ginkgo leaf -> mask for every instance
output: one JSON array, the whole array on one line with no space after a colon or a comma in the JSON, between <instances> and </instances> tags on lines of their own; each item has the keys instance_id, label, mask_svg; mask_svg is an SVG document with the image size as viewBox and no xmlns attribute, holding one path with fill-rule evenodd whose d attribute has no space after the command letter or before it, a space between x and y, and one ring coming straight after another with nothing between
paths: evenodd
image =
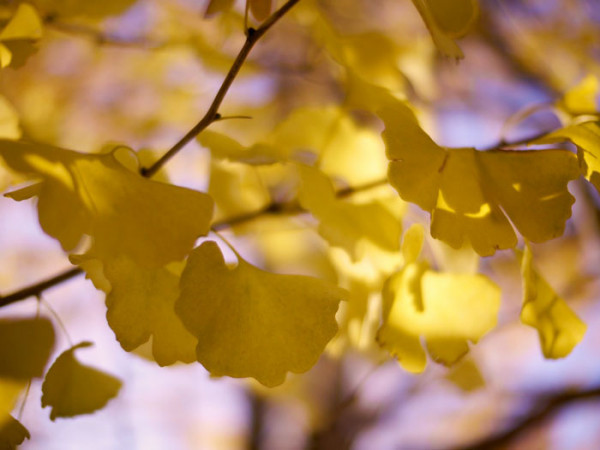
<instances>
[{"instance_id":1,"label":"ginkgo leaf","mask_svg":"<svg viewBox=\"0 0 600 450\"><path fill-rule=\"evenodd\" d=\"M523 306L521 312L521 321L526 324L537 329L544 357L555 359L567 356L584 337L587 327L572 310L563 299L559 297L543 277L534 269L532 252L527 244L521 258L521 271L523 279Z\"/></svg>"},{"instance_id":2,"label":"ginkgo leaf","mask_svg":"<svg viewBox=\"0 0 600 450\"><path fill-rule=\"evenodd\" d=\"M0 154L13 170L40 178L38 209L40 223L45 232L58 239L65 250L72 250L86 233L93 237L96 257L102 260L124 255L144 267L161 267L168 262L180 260L191 250L196 239L208 232L213 203L210 197L203 193L147 179L124 166L119 160L119 152L130 152L122 147L110 153L93 155L83 154L46 145L0 140Z\"/></svg>"},{"instance_id":3,"label":"ginkgo leaf","mask_svg":"<svg viewBox=\"0 0 600 450\"><path fill-rule=\"evenodd\" d=\"M249 4L249 8L256 20L261 21L265 20L271 12L272 4L272 0L247 0L248 4Z\"/></svg>"},{"instance_id":4,"label":"ginkgo leaf","mask_svg":"<svg viewBox=\"0 0 600 450\"><path fill-rule=\"evenodd\" d=\"M596 188L600 193L600 127L598 122L582 122L584 123L570 125L550 133L542 138L535 141L536 144L544 144L560 142L567 140L578 146L578 155L583 167L584 175Z\"/></svg>"},{"instance_id":5,"label":"ginkgo leaf","mask_svg":"<svg viewBox=\"0 0 600 450\"><path fill-rule=\"evenodd\" d=\"M596 112L598 108L598 96L600 89L600 84L597 76L590 74L574 87L567 92L557 103L569 112L573 114L592 114Z\"/></svg>"},{"instance_id":6,"label":"ginkgo leaf","mask_svg":"<svg viewBox=\"0 0 600 450\"><path fill-rule=\"evenodd\" d=\"M339 301L346 297L345 291L322 280L305 276L275 274L263 271L238 257L238 264L234 269L226 266L222 253L214 241L205 241L191 253L181 277L181 294L175 305L175 310L188 330L199 339L196 351L198 361L214 376L253 377L266 386L275 386L283 382L287 372L301 373L306 371L316 363L325 346L338 330L335 316Z\"/></svg>"},{"instance_id":7,"label":"ginkgo leaf","mask_svg":"<svg viewBox=\"0 0 600 450\"><path fill-rule=\"evenodd\" d=\"M11 450L15 449L27 439L31 438L29 431L17 420L9 415L4 419L0 419L0 450Z\"/></svg>"},{"instance_id":8,"label":"ginkgo leaf","mask_svg":"<svg viewBox=\"0 0 600 450\"><path fill-rule=\"evenodd\" d=\"M159 365L164 366L180 361L188 363L195 361L195 351L197 339L188 332L174 311L174 305L179 293L179 278L182 268L181 264L174 263L166 267L149 269L141 267L124 257L104 262L104 274L112 287L106 297L107 320L122 347L127 351L132 351L152 337L152 351L154 358Z\"/></svg>"},{"instance_id":9,"label":"ginkgo leaf","mask_svg":"<svg viewBox=\"0 0 600 450\"><path fill-rule=\"evenodd\" d=\"M477 16L478 12L478 5L477 0L412 0L429 31L435 44L439 51L445 55L458 59L465 57L459 47L455 42L454 38L460 37L467 33Z\"/></svg>"},{"instance_id":10,"label":"ginkgo leaf","mask_svg":"<svg viewBox=\"0 0 600 450\"><path fill-rule=\"evenodd\" d=\"M393 251L398 249L400 243L401 225L398 219L381 204L377 202L373 202L361 204L348 202L336 198L333 185L327 176L315 168L299 164L297 167L300 174L301 184L299 192L299 200L302 206L307 209L320 221L319 228L319 233L333 245L340 246L353 256L357 257L357 243L364 238L387 250Z\"/></svg>"},{"instance_id":11,"label":"ginkgo leaf","mask_svg":"<svg viewBox=\"0 0 600 450\"><path fill-rule=\"evenodd\" d=\"M230 9L234 3L234 0L210 0L207 6L205 13L205 17L210 17L219 13L226 11Z\"/></svg>"},{"instance_id":12,"label":"ginkgo leaf","mask_svg":"<svg viewBox=\"0 0 600 450\"><path fill-rule=\"evenodd\" d=\"M42 38L42 22L35 8L30 3L20 3L15 13L7 25L0 33L0 41L4 41L26 39L36 40Z\"/></svg>"},{"instance_id":13,"label":"ginkgo leaf","mask_svg":"<svg viewBox=\"0 0 600 450\"><path fill-rule=\"evenodd\" d=\"M21 133L19 125L19 121L17 113L13 106L12 106L4 96L0 96L0 138L11 139L16 139L20 137Z\"/></svg>"},{"instance_id":14,"label":"ginkgo leaf","mask_svg":"<svg viewBox=\"0 0 600 450\"><path fill-rule=\"evenodd\" d=\"M383 291L385 308L388 312L378 333L378 342L398 358L401 365L407 370L413 372L420 372L425 368L426 362L425 352L420 342L420 336L425 339L429 351L433 359L448 365L454 363L468 351L467 341L476 343L488 332L495 327L500 303L500 290L493 282L481 275L438 273L428 270L427 265L423 263L412 263L389 279Z\"/></svg>"},{"instance_id":15,"label":"ginkgo leaf","mask_svg":"<svg viewBox=\"0 0 600 450\"><path fill-rule=\"evenodd\" d=\"M422 372L426 365L426 353L421 343L421 337L425 340L427 350L433 360L448 365L453 364L469 351L468 341L475 343L496 325L500 301L500 288L483 275L440 273L430 270L428 264L416 259L423 241L423 234L418 225L413 225L405 234L403 248L407 264L387 280L383 289L383 322L377 334L377 340L381 346L391 352L405 369L411 372Z\"/></svg>"},{"instance_id":16,"label":"ginkgo leaf","mask_svg":"<svg viewBox=\"0 0 600 450\"><path fill-rule=\"evenodd\" d=\"M4 319L0 320L0 378L26 381L34 377L42 376L54 344L55 336L53 327L50 321L44 318L36 318L32 319Z\"/></svg>"},{"instance_id":17,"label":"ginkgo leaf","mask_svg":"<svg viewBox=\"0 0 600 450\"><path fill-rule=\"evenodd\" d=\"M198 140L201 145L209 149L213 157L221 159L227 159L233 161L242 162L246 164L257 165L272 164L285 158L280 149L265 143L261 143L246 147L227 135L209 130L207 130L199 135Z\"/></svg>"},{"instance_id":18,"label":"ginkgo leaf","mask_svg":"<svg viewBox=\"0 0 600 450\"><path fill-rule=\"evenodd\" d=\"M475 363L472 358L466 358L458 364L452 367L448 374L444 377L465 392L472 392L478 389L485 387L485 381L478 367Z\"/></svg>"},{"instance_id":19,"label":"ginkgo leaf","mask_svg":"<svg viewBox=\"0 0 600 450\"><path fill-rule=\"evenodd\" d=\"M531 241L540 242L558 237L563 233L566 220L570 217L574 199L567 190L568 181L578 178L580 172L576 156L567 150L511 151L480 151L470 148L441 148L420 128L412 111L404 104L396 102L381 109L379 113L385 124L383 135L390 163L388 175L390 182L404 200L418 204L423 209L431 213L431 235L458 249L466 241L482 256L492 255L496 250L514 247L517 241L511 222L522 235Z\"/></svg>"},{"instance_id":20,"label":"ginkgo leaf","mask_svg":"<svg viewBox=\"0 0 600 450\"><path fill-rule=\"evenodd\" d=\"M82 364L75 358L74 353L77 349L92 346L91 342L83 342L63 352L55 361L46 375L42 388L42 407L51 406L50 419L54 420L58 417L71 417L83 414L92 413L104 407L108 401L117 395L122 384L120 380L99 370Z\"/></svg>"}]
</instances>

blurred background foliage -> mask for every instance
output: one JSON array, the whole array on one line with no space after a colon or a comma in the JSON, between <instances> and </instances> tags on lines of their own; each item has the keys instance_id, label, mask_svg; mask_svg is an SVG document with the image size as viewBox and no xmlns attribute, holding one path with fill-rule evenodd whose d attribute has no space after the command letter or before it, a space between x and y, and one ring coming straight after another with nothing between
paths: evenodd
<instances>
[{"instance_id":1,"label":"blurred background foliage","mask_svg":"<svg viewBox=\"0 0 600 450\"><path fill-rule=\"evenodd\" d=\"M593 0L481 0L474 20L455 32L464 60L441 55L413 2L406 0L302 0L256 47L221 107L221 115L251 117L219 121L169 163L159 176L180 185L208 191L217 203L216 221L283 204L271 213L227 228L226 235L251 262L274 272L314 275L349 288L352 296L337 315L341 330L311 372L290 376L284 385L268 390L251 381L210 380L200 365L162 368L121 350L106 323L103 300L88 281L76 280L45 293L43 303L52 305L74 341L93 340L96 346L80 355L119 376L125 382L122 394L95 415L51 423L38 402L40 386L34 382L28 397L21 399L21 418L33 435L21 448L122 448L401 449L460 448L512 430L507 448L595 449L600 437L597 421L596 387L600 379L598 279L600 263L599 199L596 191L578 180L569 186L578 199L564 237L532 247L539 271L589 326L585 338L565 360L544 360L535 330L519 323L521 280L518 262L509 250L479 261L469 252L453 250L427 235L423 253L434 269L471 272L477 267L503 288L498 327L453 368L430 363L423 374L408 374L375 343L383 283L398 264L398 251L352 236L333 249L317 232L312 216L294 214L300 175L285 165L249 165L234 156L235 146L263 155L268 147L279 157L314 162L343 190L375 184L343 200L355 204L377 202L404 227L429 220L420 209L404 204L385 182L387 163L378 119L354 106L365 102L364 82L387 89L414 104L424 128L442 145L483 149L543 134L560 126L565 114L596 114L595 91L600 70L600 6ZM0 129L4 138L21 137L90 153L102 151L107 145L124 144L138 151L141 161L155 161L203 115L243 42L244 2L206 18L207 2L195 0L108 0L101 2L31 0L41 22L27 37L0 35L2 70L0 74ZM53 274L68 264L58 244L41 234L31 205L0 200L1 288L4 292ZM19 1L0 1L0 15L8 25ZM580 102L573 88L586 82L592 101ZM38 306L24 303L11 307L11 313L30 314ZM0 168L0 188L13 183L16 176ZM67 337L59 332L57 348L65 349ZM310 194L300 192L300 204L310 203Z\"/></svg>"}]
</instances>

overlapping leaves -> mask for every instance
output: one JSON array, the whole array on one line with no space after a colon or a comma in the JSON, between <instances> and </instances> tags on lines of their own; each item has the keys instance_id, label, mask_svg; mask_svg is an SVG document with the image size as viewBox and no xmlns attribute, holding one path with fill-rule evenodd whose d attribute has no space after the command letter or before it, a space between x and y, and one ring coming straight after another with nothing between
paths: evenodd
<instances>
[{"instance_id":1,"label":"overlapping leaves","mask_svg":"<svg viewBox=\"0 0 600 450\"><path fill-rule=\"evenodd\" d=\"M492 255L496 250L514 247L518 241L512 225L525 237L534 242L542 242L562 235L566 220L571 216L571 206L574 200L567 189L568 182L578 177L580 170L575 155L567 150L511 151L492 150L484 152L469 148L453 149L440 147L420 128L411 110L399 101L380 109L379 113L387 128L383 133L389 160L389 180L403 199L417 204L431 214L431 235L458 249L466 240L481 255Z\"/></svg>"}]
</instances>

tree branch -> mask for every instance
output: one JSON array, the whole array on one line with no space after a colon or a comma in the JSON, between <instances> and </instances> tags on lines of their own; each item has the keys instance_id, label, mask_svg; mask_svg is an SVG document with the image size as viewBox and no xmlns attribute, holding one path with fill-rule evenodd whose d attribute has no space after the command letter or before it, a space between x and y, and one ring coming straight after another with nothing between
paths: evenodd
<instances>
[{"instance_id":1,"label":"tree branch","mask_svg":"<svg viewBox=\"0 0 600 450\"><path fill-rule=\"evenodd\" d=\"M578 391L566 391L544 396L540 398L529 414L519 420L508 429L470 445L457 447L456 450L488 450L504 448L511 442L518 438L525 432L541 424L565 407L577 402L595 399L596 401L600 396L600 387L596 387L588 390Z\"/></svg>"},{"instance_id":2,"label":"tree branch","mask_svg":"<svg viewBox=\"0 0 600 450\"><path fill-rule=\"evenodd\" d=\"M212 123L222 117L218 114L218 110L228 91L253 47L260 38L300 0L288 0L281 8L276 11L257 29L249 28L246 34L246 41L238 54L206 113L199 122L158 160L151 167L142 169L142 176L150 177L163 167L166 163L186 145L197 136Z\"/></svg>"}]
</instances>

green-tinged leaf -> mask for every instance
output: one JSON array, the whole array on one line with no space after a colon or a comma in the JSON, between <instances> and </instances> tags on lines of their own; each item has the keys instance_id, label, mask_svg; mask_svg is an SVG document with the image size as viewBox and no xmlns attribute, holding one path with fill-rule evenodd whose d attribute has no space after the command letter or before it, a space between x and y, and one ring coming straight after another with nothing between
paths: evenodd
<instances>
[{"instance_id":1,"label":"green-tinged leaf","mask_svg":"<svg viewBox=\"0 0 600 450\"><path fill-rule=\"evenodd\" d=\"M199 339L196 351L198 361L215 376L252 377L268 387L283 383L287 372L301 373L306 371L316 363L325 346L338 330L335 316L339 301L347 296L347 292L320 279L303 276L273 274L259 269L238 256L238 265L234 268L227 267L222 254L215 242L207 241L193 251L181 276L181 294L175 305L175 310L188 330Z\"/></svg>"},{"instance_id":2,"label":"green-tinged leaf","mask_svg":"<svg viewBox=\"0 0 600 450\"><path fill-rule=\"evenodd\" d=\"M38 210L40 223L45 232L58 239L65 250L72 250L80 241L84 233L94 237L95 256L102 261L124 255L143 267L161 267L168 262L180 260L190 251L196 239L208 232L213 203L211 198L203 193L147 179L123 165L119 153L130 152L122 146L107 154L88 155L46 145L0 140L0 154L11 169L42 180L38 194Z\"/></svg>"},{"instance_id":3,"label":"green-tinged leaf","mask_svg":"<svg viewBox=\"0 0 600 450\"><path fill-rule=\"evenodd\" d=\"M527 245L521 257L521 269L523 280L523 304L521 315L522 322L537 329L543 353L546 358L556 359L567 356L584 337L587 327L573 311L563 299L559 297L548 283L533 267L531 248Z\"/></svg>"},{"instance_id":4,"label":"green-tinged leaf","mask_svg":"<svg viewBox=\"0 0 600 450\"><path fill-rule=\"evenodd\" d=\"M15 450L19 445L23 443L25 439L30 439L31 436L28 430L17 420L9 414L6 418L0 419L0 450Z\"/></svg>"},{"instance_id":5,"label":"green-tinged leaf","mask_svg":"<svg viewBox=\"0 0 600 450\"><path fill-rule=\"evenodd\" d=\"M401 225L398 219L381 204L375 201L361 204L348 202L336 198L334 188L329 178L316 168L302 165L298 165L301 182L299 193L299 200L302 206L310 211L319 221L319 233L333 245L343 247L352 257L357 257L357 246L360 240L367 240L384 249L391 251L398 250L400 242Z\"/></svg>"},{"instance_id":6,"label":"green-tinged leaf","mask_svg":"<svg viewBox=\"0 0 600 450\"><path fill-rule=\"evenodd\" d=\"M42 386L42 407L51 406L50 419L54 420L58 417L71 417L83 414L92 413L104 407L108 401L117 395L122 384L120 380L99 370L82 364L75 358L74 353L77 349L92 346L91 342L83 342L60 354L49 370Z\"/></svg>"},{"instance_id":7,"label":"green-tinged leaf","mask_svg":"<svg viewBox=\"0 0 600 450\"><path fill-rule=\"evenodd\" d=\"M482 256L492 255L496 250L514 247L517 241L511 222L524 237L535 242L542 242L562 235L566 221L570 216L574 199L567 190L567 183L580 175L576 155L566 150L512 151L480 151L470 148L451 149L438 146L419 126L411 110L399 101L382 109L379 113L386 127L383 133L389 161L389 180L404 200L418 204L423 209L431 213L431 235L458 249L466 241Z\"/></svg>"},{"instance_id":8,"label":"green-tinged leaf","mask_svg":"<svg viewBox=\"0 0 600 450\"><path fill-rule=\"evenodd\" d=\"M36 319L0 319L0 378L26 381L34 377L42 377L55 340L54 330L50 321L44 318Z\"/></svg>"}]
</instances>

